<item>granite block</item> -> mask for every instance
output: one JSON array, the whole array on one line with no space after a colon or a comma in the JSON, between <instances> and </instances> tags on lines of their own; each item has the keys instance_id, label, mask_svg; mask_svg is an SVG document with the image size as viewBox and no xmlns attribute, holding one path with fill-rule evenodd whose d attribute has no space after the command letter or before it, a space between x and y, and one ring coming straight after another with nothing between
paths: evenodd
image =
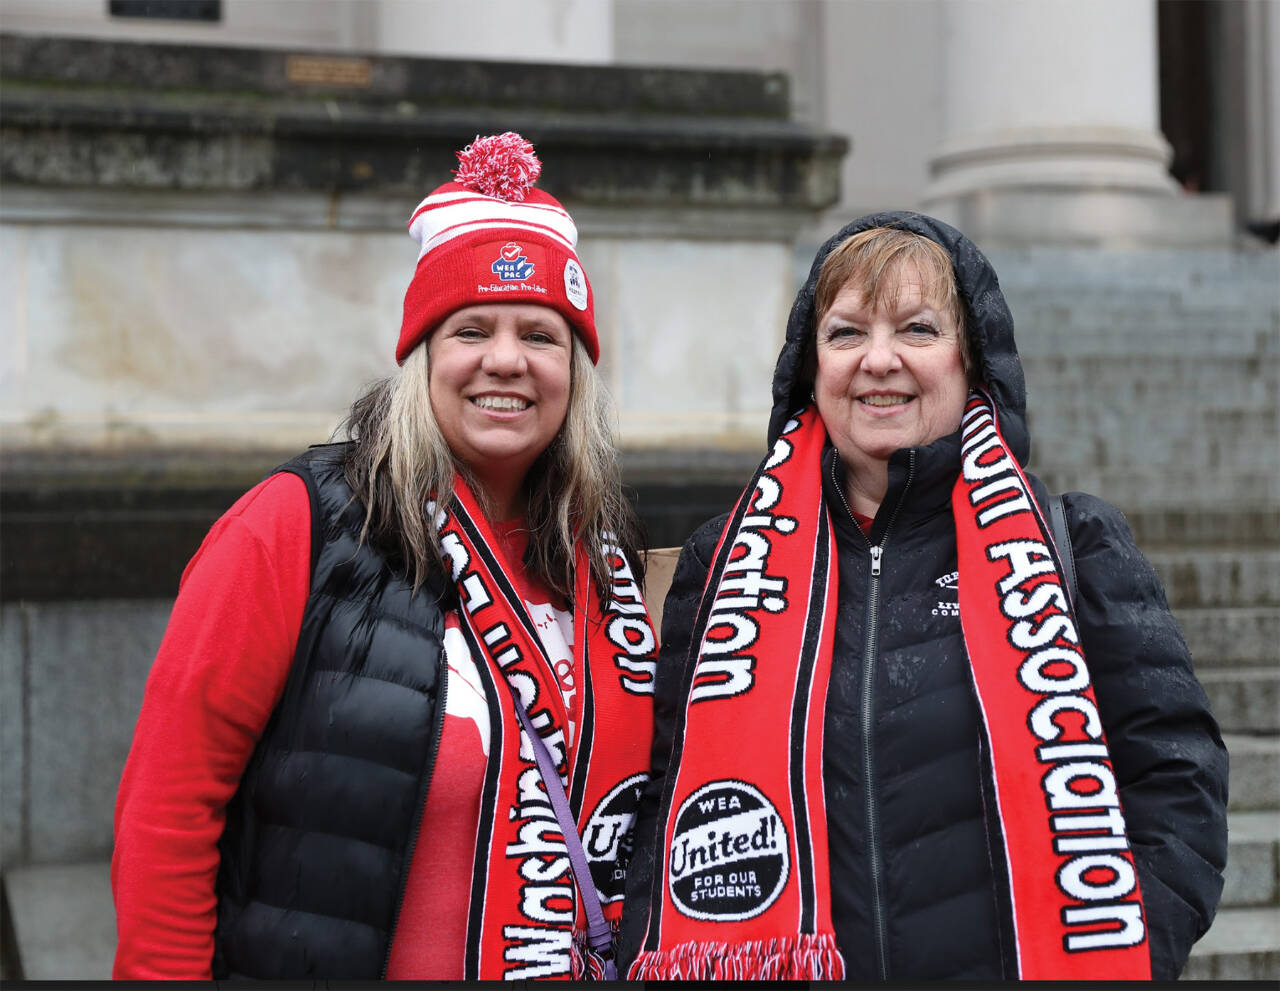
<instances>
[{"instance_id":1,"label":"granite block","mask_svg":"<svg viewBox=\"0 0 1280 991\"><path fill-rule=\"evenodd\" d=\"M1247 607L1175 608L1175 615L1191 649L1197 670L1212 667L1261 667L1280 668L1280 607L1274 606Z\"/></svg>"},{"instance_id":2,"label":"granite block","mask_svg":"<svg viewBox=\"0 0 1280 991\"><path fill-rule=\"evenodd\" d=\"M1253 669L1241 668L1224 670L1208 669L1198 671L1198 677L1208 696L1213 714L1224 733L1280 734L1280 665Z\"/></svg>"},{"instance_id":3,"label":"granite block","mask_svg":"<svg viewBox=\"0 0 1280 991\"><path fill-rule=\"evenodd\" d=\"M738 446L761 443L770 407L770 384L791 295L787 272L788 248L783 244L708 241L679 243L635 240L613 242L598 297L605 301L597 319L617 334L610 365L611 387L618 404L622 443L653 445L671 443ZM714 306L708 311L689 302L706 298L714 293ZM750 292L724 291L735 284L752 286Z\"/></svg>"},{"instance_id":4,"label":"granite block","mask_svg":"<svg viewBox=\"0 0 1280 991\"><path fill-rule=\"evenodd\" d=\"M1232 980L1275 981L1280 978L1280 907L1232 908L1219 911L1208 933L1194 946L1189 960L1181 975L1181 980Z\"/></svg>"},{"instance_id":5,"label":"granite block","mask_svg":"<svg viewBox=\"0 0 1280 991\"><path fill-rule=\"evenodd\" d=\"M1280 807L1280 737L1237 734L1224 734L1224 741L1230 757L1229 807L1230 811L1272 810Z\"/></svg>"},{"instance_id":6,"label":"granite block","mask_svg":"<svg viewBox=\"0 0 1280 991\"><path fill-rule=\"evenodd\" d=\"M1280 548L1262 546L1253 548L1206 548L1160 549L1147 555L1160 576L1171 604L1176 607L1251 606L1280 606ZM1280 637L1272 637L1273 651L1280 643Z\"/></svg>"},{"instance_id":7,"label":"granite block","mask_svg":"<svg viewBox=\"0 0 1280 991\"><path fill-rule=\"evenodd\" d=\"M34 863L75 861L108 855L111 847L114 800L140 706L145 679L167 622L171 601L103 601L29 604L30 626L29 755L30 860Z\"/></svg>"},{"instance_id":8,"label":"granite block","mask_svg":"<svg viewBox=\"0 0 1280 991\"><path fill-rule=\"evenodd\" d=\"M23 977L26 981L110 981L116 942L115 915L110 886L108 861L28 867L5 872L4 880Z\"/></svg>"},{"instance_id":9,"label":"granite block","mask_svg":"<svg viewBox=\"0 0 1280 991\"><path fill-rule=\"evenodd\" d=\"M27 726L24 680L28 667L26 644L28 607L18 603L8 603L0 606L0 862L6 865L23 862L26 854L26 824L27 804L25 790Z\"/></svg>"},{"instance_id":10,"label":"granite block","mask_svg":"<svg viewBox=\"0 0 1280 991\"><path fill-rule=\"evenodd\" d=\"M1232 813L1229 817L1229 853L1224 875L1222 906L1231 907L1273 905L1280 901L1280 808L1265 811Z\"/></svg>"}]
</instances>

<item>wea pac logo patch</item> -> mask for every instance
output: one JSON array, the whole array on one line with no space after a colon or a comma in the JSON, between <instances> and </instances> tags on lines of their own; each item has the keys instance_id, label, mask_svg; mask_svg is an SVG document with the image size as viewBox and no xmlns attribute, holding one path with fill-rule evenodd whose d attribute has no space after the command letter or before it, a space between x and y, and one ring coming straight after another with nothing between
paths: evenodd
<instances>
[{"instance_id":1,"label":"wea pac logo patch","mask_svg":"<svg viewBox=\"0 0 1280 991\"><path fill-rule=\"evenodd\" d=\"M756 787L735 779L707 783L685 799L677 816L669 859L668 881L672 900L679 911L692 918L712 921L747 920L764 912L781 894L789 874L789 838L777 809Z\"/></svg>"},{"instance_id":2,"label":"wea pac logo patch","mask_svg":"<svg viewBox=\"0 0 1280 991\"><path fill-rule=\"evenodd\" d=\"M500 280L507 282L524 280L532 276L535 270L535 266L524 253L523 247L518 242L508 242L500 250L499 257L492 262L491 270Z\"/></svg>"}]
</instances>

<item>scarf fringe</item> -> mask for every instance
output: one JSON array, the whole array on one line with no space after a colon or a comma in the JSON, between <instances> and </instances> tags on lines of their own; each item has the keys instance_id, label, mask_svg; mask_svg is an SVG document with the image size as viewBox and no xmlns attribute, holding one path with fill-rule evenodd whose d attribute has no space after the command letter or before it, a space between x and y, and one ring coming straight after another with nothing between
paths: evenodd
<instances>
[{"instance_id":1,"label":"scarf fringe","mask_svg":"<svg viewBox=\"0 0 1280 991\"><path fill-rule=\"evenodd\" d=\"M832 934L801 934L791 937L731 943L719 942L685 942L666 950L641 952L627 975L630 980L843 980L845 975L844 961Z\"/></svg>"},{"instance_id":2,"label":"scarf fringe","mask_svg":"<svg viewBox=\"0 0 1280 991\"><path fill-rule=\"evenodd\" d=\"M580 981L605 981L604 967L606 962L589 944L586 931L582 929L575 929L570 950L570 979ZM616 945L620 919L609 920L613 935L613 943Z\"/></svg>"}]
</instances>

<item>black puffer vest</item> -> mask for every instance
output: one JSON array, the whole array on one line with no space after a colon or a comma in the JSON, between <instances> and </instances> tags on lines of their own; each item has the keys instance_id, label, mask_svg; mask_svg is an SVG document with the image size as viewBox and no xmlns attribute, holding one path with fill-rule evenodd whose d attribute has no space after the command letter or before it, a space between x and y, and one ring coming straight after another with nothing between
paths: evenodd
<instances>
[{"instance_id":1,"label":"black puffer vest","mask_svg":"<svg viewBox=\"0 0 1280 991\"><path fill-rule=\"evenodd\" d=\"M446 599L441 587L413 590L376 550L358 540L364 513L342 477L343 444L313 447L277 470L295 473L307 483L312 507L312 581L293 664L280 702L252 756L228 810L221 848L213 977L376 979L382 975L436 754L444 708L443 634Z\"/></svg>"}]
</instances>

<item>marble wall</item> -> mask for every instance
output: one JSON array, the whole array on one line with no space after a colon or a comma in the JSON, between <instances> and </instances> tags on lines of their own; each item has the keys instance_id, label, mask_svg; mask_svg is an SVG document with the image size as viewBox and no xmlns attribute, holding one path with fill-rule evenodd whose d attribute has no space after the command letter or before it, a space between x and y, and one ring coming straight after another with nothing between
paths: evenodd
<instances>
[{"instance_id":1,"label":"marble wall","mask_svg":"<svg viewBox=\"0 0 1280 991\"><path fill-rule=\"evenodd\" d=\"M391 372L403 294L416 259L415 246L404 234L372 232L270 231L16 223L0 225L0 250L9 261L0 276L0 423L6 448L212 445L287 450L324 440L365 385ZM630 447L682 444L757 445L768 411L771 374L792 294L791 245L782 242L601 236L583 238L580 251L597 293L603 374L619 406L619 438Z\"/></svg>"}]
</instances>

